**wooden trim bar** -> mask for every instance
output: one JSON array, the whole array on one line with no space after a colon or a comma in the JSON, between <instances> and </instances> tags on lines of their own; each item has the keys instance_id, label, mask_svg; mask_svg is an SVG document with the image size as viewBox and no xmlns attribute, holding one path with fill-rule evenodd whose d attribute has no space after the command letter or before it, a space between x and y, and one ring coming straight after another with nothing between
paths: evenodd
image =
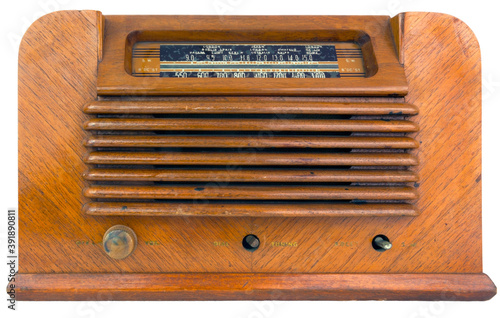
<instances>
[{"instance_id":1,"label":"wooden trim bar","mask_svg":"<svg viewBox=\"0 0 500 318\"><path fill-rule=\"evenodd\" d=\"M211 186L171 185L141 186L101 185L92 185L84 190L84 195L89 198L138 199L221 199L244 200L414 200L418 198L417 191L412 187L366 187L334 186L294 186L290 185L276 186L257 186L239 185Z\"/></svg>"},{"instance_id":2,"label":"wooden trim bar","mask_svg":"<svg viewBox=\"0 0 500 318\"><path fill-rule=\"evenodd\" d=\"M419 130L419 125L411 121L401 120L352 120L330 119L241 119L227 118L223 120L219 119L201 118L170 118L166 119L162 118L151 119L123 118L96 118L86 121L83 126L87 130L108 130L145 131L149 130L200 131L318 131L341 132L415 132Z\"/></svg>"},{"instance_id":3,"label":"wooden trim bar","mask_svg":"<svg viewBox=\"0 0 500 318\"><path fill-rule=\"evenodd\" d=\"M342 115L414 115L418 114L418 107L411 104L403 103L337 103L325 101L230 101L189 99L181 99L183 100L161 101L150 101L146 100L136 101L131 100L127 101L113 101L109 100L99 101L92 101L84 107L83 112L90 114L319 114Z\"/></svg>"},{"instance_id":4,"label":"wooden trim bar","mask_svg":"<svg viewBox=\"0 0 500 318\"><path fill-rule=\"evenodd\" d=\"M84 213L97 216L188 216L245 217L357 217L361 216L378 217L403 216L416 216L420 213L412 204L386 204L372 203L368 204L342 203L250 203L229 202L221 203L211 201L202 204L192 203L180 203L173 201L160 203L116 202L91 202L85 205L83 209Z\"/></svg>"},{"instance_id":5,"label":"wooden trim bar","mask_svg":"<svg viewBox=\"0 0 500 318\"><path fill-rule=\"evenodd\" d=\"M230 148L346 148L401 149L407 149L418 148L419 145L417 141L409 137L364 137L298 136L210 136L206 135L200 136L180 136L136 135L93 135L88 137L85 142L85 146L92 147L182 147L205 148L209 147Z\"/></svg>"},{"instance_id":6,"label":"wooden trim bar","mask_svg":"<svg viewBox=\"0 0 500 318\"><path fill-rule=\"evenodd\" d=\"M409 273L405 274L352 274L252 273L124 273L38 274L28 274L22 273L16 275L16 299L45 301L50 300L80 300L84 301L129 300L441 300L445 301L488 300L496 294L496 287L488 276L482 273L460 274L446 274L442 273L430 274Z\"/></svg>"},{"instance_id":7,"label":"wooden trim bar","mask_svg":"<svg viewBox=\"0 0 500 318\"><path fill-rule=\"evenodd\" d=\"M415 172L406 170L348 170L304 169L254 169L250 168L230 170L231 169L113 169L95 168L84 173L85 180L100 181L167 181L176 182L180 181L193 182L372 182L383 183L414 182L418 181L418 176Z\"/></svg>"},{"instance_id":8,"label":"wooden trim bar","mask_svg":"<svg viewBox=\"0 0 500 318\"><path fill-rule=\"evenodd\" d=\"M414 166L418 164L418 159L413 155L406 153L255 153L233 152L198 152L194 153L178 152L92 152L83 159L87 164L125 164L180 165L229 165L232 167L239 165L282 165L303 166L316 165L314 166L336 165L359 166Z\"/></svg>"}]
</instances>

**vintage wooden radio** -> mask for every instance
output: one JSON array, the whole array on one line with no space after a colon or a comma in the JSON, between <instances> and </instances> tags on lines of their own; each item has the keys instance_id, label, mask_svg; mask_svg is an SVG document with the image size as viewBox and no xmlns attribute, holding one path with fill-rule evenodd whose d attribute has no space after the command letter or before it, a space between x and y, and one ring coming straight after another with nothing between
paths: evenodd
<instances>
[{"instance_id":1,"label":"vintage wooden radio","mask_svg":"<svg viewBox=\"0 0 500 318\"><path fill-rule=\"evenodd\" d=\"M106 16L95 11L62 11L44 16L32 25L21 42L19 57L19 176L20 266L16 281L18 300L69 300L340 299L486 300L496 294L496 287L482 271L481 228L481 75L479 46L471 30L455 17L433 13L402 13L392 18L385 16Z\"/></svg>"}]
</instances>

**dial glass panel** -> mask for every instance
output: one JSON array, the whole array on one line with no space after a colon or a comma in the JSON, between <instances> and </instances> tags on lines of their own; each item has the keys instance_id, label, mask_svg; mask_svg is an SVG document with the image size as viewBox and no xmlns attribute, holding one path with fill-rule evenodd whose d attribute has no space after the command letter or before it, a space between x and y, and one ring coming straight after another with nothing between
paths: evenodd
<instances>
[{"instance_id":1,"label":"dial glass panel","mask_svg":"<svg viewBox=\"0 0 500 318\"><path fill-rule=\"evenodd\" d=\"M132 75L139 77L188 78L258 78L262 79L271 78L329 78L362 77L366 76L362 52L358 44L349 42L315 43L180 43L158 42L139 42L134 45L132 53Z\"/></svg>"}]
</instances>

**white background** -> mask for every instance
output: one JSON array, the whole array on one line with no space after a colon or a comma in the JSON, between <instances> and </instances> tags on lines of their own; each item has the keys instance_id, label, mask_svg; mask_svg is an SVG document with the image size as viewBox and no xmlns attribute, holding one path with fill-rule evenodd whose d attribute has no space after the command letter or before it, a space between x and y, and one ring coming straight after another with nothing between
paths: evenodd
<instances>
[{"instance_id":1,"label":"white background","mask_svg":"<svg viewBox=\"0 0 500 318\"><path fill-rule=\"evenodd\" d=\"M41 15L58 10L88 9L102 11L104 15L119 14L195 14L262 15L393 15L406 11L433 11L451 14L466 22L475 33L481 46L483 75L483 230L484 272L490 275L494 282L500 285L500 263L499 250L500 209L498 204L500 172L498 161L499 138L498 123L500 116L500 43L498 36L500 12L496 1L379 0L351 1L326 1L304 0L297 1L245 0L156 1L140 0L135 1L57 0L37 0L21 1L3 1L0 36L2 73L0 78L2 90L1 119L1 156L0 209L2 213L0 229L0 258L6 260L6 218L7 208L17 206L17 55L20 38L30 24ZM274 317L381 317L385 318L398 317L500 317L500 295L487 302L380 302L375 301L353 302L311 302L307 301L293 302L249 301L241 302L19 302L15 313L7 310L7 295L1 292L0 309L3 317L74 317L147 316L168 317L176 316L201 317L263 318ZM6 261L1 261L0 291L7 283L7 272Z\"/></svg>"}]
</instances>

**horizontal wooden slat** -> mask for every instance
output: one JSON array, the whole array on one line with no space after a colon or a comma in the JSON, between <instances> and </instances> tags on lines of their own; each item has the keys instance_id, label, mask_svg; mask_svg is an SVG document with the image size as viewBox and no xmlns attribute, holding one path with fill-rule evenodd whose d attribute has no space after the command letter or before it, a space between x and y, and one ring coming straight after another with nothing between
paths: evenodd
<instances>
[{"instance_id":1,"label":"horizontal wooden slat","mask_svg":"<svg viewBox=\"0 0 500 318\"><path fill-rule=\"evenodd\" d=\"M166 203L109 202L93 202L89 203L84 206L84 212L91 215L112 216L238 216L261 217L290 217L333 216L349 217L352 216L414 216L419 214L415 207L409 204L370 204L314 203L253 203L224 203L210 202L201 204L187 203L178 203L173 201Z\"/></svg>"},{"instance_id":2,"label":"horizontal wooden slat","mask_svg":"<svg viewBox=\"0 0 500 318\"><path fill-rule=\"evenodd\" d=\"M208 101L187 99L185 100L163 101L94 101L88 104L84 108L84 112L91 114L209 114L226 114L230 113L239 114L277 114L281 113L290 114L321 114L354 115L416 115L419 109L414 105L402 103L338 103L315 101L270 101L266 102L244 101Z\"/></svg>"},{"instance_id":3,"label":"horizontal wooden slat","mask_svg":"<svg viewBox=\"0 0 500 318\"><path fill-rule=\"evenodd\" d=\"M233 170L229 169L91 169L83 175L86 180L101 181L165 181L214 182L374 182L383 183L414 182L419 180L417 174L411 171L401 170L334 170L290 169L237 169Z\"/></svg>"},{"instance_id":4,"label":"horizontal wooden slat","mask_svg":"<svg viewBox=\"0 0 500 318\"><path fill-rule=\"evenodd\" d=\"M74 301L105 300L124 301L151 300L245 300L377 300L452 300L456 301L487 300L495 296L497 290L495 285L487 275L482 273L397 273L317 273L313 272L303 273L292 272L286 273L177 273L129 273L125 272L109 273L42 273L32 274L23 272L15 275L17 300L57 301L66 300Z\"/></svg>"},{"instance_id":5,"label":"horizontal wooden slat","mask_svg":"<svg viewBox=\"0 0 500 318\"><path fill-rule=\"evenodd\" d=\"M92 198L109 198L118 199L122 198L133 199L222 199L245 200L413 200L417 198L417 193L413 187L359 187L325 186L244 186L240 185L216 186L173 185L139 186L94 185L84 190L84 196Z\"/></svg>"},{"instance_id":6,"label":"horizontal wooden slat","mask_svg":"<svg viewBox=\"0 0 500 318\"><path fill-rule=\"evenodd\" d=\"M418 147L418 142L412 138L406 137L363 137L297 136L165 136L143 135L136 136L126 135L92 135L85 141L85 145L95 147L194 147L198 148L207 147L234 148L264 148L268 147L283 148L400 148L405 149Z\"/></svg>"},{"instance_id":7,"label":"horizontal wooden slat","mask_svg":"<svg viewBox=\"0 0 500 318\"><path fill-rule=\"evenodd\" d=\"M233 152L197 152L193 153L183 152L92 152L84 158L85 162L91 164L141 164L164 165L229 165L233 166L238 165L292 165L296 166L315 165L384 166L413 166L418 164L417 158L411 154L403 153L255 153Z\"/></svg>"},{"instance_id":8,"label":"horizontal wooden slat","mask_svg":"<svg viewBox=\"0 0 500 318\"><path fill-rule=\"evenodd\" d=\"M186 131L190 130L199 131L301 131L356 132L414 132L419 130L418 125L414 122L402 120L351 120L329 119L237 119L233 118L219 119L195 118L171 118L167 119L163 118L150 119L124 118L93 118L84 123L84 128L88 130L165 130Z\"/></svg>"}]
</instances>

